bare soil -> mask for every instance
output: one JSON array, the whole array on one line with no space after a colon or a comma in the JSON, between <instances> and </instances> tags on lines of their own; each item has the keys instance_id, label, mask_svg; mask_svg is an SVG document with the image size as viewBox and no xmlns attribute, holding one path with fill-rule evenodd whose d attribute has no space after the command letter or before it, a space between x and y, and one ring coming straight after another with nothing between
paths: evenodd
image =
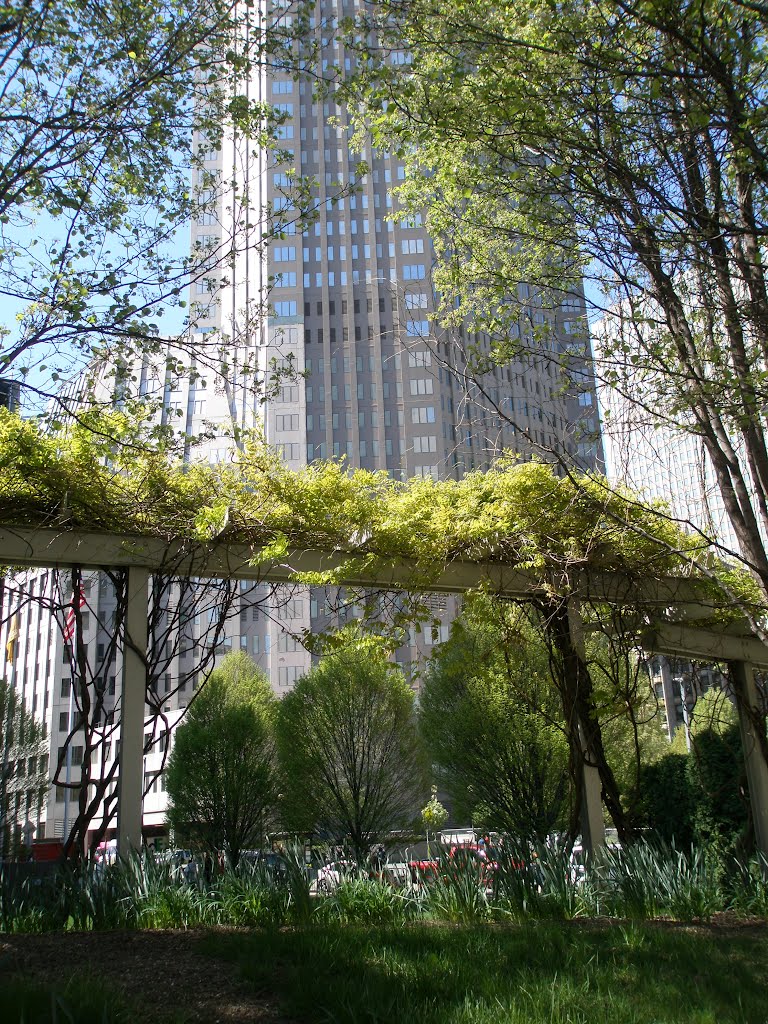
<instances>
[{"instance_id":1,"label":"bare soil","mask_svg":"<svg viewBox=\"0 0 768 1024\"><path fill-rule=\"evenodd\" d=\"M280 1013L275 1003L253 992L239 977L237 965L214 959L199 952L203 933L191 931L120 931L112 932L0 935L0 972L19 974L27 979L48 983L64 983L75 974L95 976L109 986L121 990L146 1020L161 1021L170 1019L188 1024L291 1024Z\"/></svg>"}]
</instances>

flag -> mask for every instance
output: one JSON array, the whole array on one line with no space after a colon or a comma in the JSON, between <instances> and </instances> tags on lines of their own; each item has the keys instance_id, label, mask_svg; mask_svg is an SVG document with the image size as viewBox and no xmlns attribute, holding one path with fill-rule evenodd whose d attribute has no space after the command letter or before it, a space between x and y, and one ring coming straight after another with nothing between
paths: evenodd
<instances>
[{"instance_id":1,"label":"flag","mask_svg":"<svg viewBox=\"0 0 768 1024\"><path fill-rule=\"evenodd\" d=\"M71 641L75 634L76 620L76 610L81 608L85 605L86 601L82 588L78 587L74 593L70 607L66 618L63 636L65 641Z\"/></svg>"},{"instance_id":2,"label":"flag","mask_svg":"<svg viewBox=\"0 0 768 1024\"><path fill-rule=\"evenodd\" d=\"M6 650L6 655L7 661L12 661L14 656L15 646L19 633L18 613L14 613L11 619L7 635Z\"/></svg>"}]
</instances>

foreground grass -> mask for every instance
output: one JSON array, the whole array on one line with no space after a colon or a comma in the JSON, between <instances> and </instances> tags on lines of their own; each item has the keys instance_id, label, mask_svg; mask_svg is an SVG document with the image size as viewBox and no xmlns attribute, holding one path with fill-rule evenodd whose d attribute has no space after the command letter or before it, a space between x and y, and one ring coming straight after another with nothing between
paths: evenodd
<instances>
[{"instance_id":1,"label":"foreground grass","mask_svg":"<svg viewBox=\"0 0 768 1024\"><path fill-rule=\"evenodd\" d=\"M45 984L16 976L0 979L0 1003L2 1019L10 1024L91 1024L133 1024L139 1018L135 1009L122 994L90 975L79 975L62 984Z\"/></svg>"},{"instance_id":2,"label":"foreground grass","mask_svg":"<svg viewBox=\"0 0 768 1024\"><path fill-rule=\"evenodd\" d=\"M517 927L482 927L416 926L396 929L326 926L243 934L211 934L204 943L207 954L238 962L243 974L259 993L278 996L285 1013L299 1021L316 1022L404 1024L713 1024L763 1024L768 1020L768 933L724 935L633 923L594 927L537 922Z\"/></svg>"}]
</instances>

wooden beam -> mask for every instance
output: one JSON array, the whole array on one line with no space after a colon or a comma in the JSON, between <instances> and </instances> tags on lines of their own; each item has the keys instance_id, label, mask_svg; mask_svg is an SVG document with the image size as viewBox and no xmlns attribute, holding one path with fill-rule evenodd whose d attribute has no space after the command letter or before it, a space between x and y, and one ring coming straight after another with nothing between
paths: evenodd
<instances>
[{"instance_id":1,"label":"wooden beam","mask_svg":"<svg viewBox=\"0 0 768 1024\"><path fill-rule=\"evenodd\" d=\"M278 560L259 561L259 549L248 545L219 542L165 542L160 539L83 531L12 528L0 528L0 564L19 566L58 567L77 565L92 569L134 566L180 576L251 579L282 583L296 583L296 574L342 570L335 584L346 586L459 594L483 585L502 598L527 599L541 592L541 579L514 567L494 562L455 560L427 584L415 561L393 558L388 564L371 567L365 563L366 552L327 551L315 549L291 550ZM664 608L681 602L702 603L701 589L694 580L670 578L640 580L619 574L583 572L570 581L582 600Z\"/></svg>"},{"instance_id":2,"label":"wooden beam","mask_svg":"<svg viewBox=\"0 0 768 1024\"><path fill-rule=\"evenodd\" d=\"M745 662L734 661L729 664L736 694L743 753L747 775L747 784L752 812L752 822L757 850L762 854L761 870L764 878L768 879L768 766L763 755L759 736L756 731L756 721L761 722L760 700L754 676L753 666ZM758 727L764 730L764 723Z\"/></svg>"},{"instance_id":3,"label":"wooden beam","mask_svg":"<svg viewBox=\"0 0 768 1024\"><path fill-rule=\"evenodd\" d=\"M665 624L643 633L641 643L644 649L650 653L663 654L670 657L680 657L704 662L723 661L746 662L759 667L768 667L768 647L754 636L734 636L726 633L700 629L674 624Z\"/></svg>"},{"instance_id":4,"label":"wooden beam","mask_svg":"<svg viewBox=\"0 0 768 1024\"><path fill-rule=\"evenodd\" d=\"M123 665L120 719L120 768L118 780L117 846L120 857L126 857L131 850L140 851L142 840L142 810L144 750L144 713L146 700L148 628L147 610L149 601L149 572L144 568L133 566L128 568L126 616L123 641Z\"/></svg>"}]
</instances>

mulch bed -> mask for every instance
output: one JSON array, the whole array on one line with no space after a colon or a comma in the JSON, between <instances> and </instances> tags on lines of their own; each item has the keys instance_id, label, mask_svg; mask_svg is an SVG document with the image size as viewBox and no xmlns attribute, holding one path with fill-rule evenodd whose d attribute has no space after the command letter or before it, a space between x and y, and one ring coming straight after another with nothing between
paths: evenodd
<instances>
[{"instance_id":1,"label":"mulch bed","mask_svg":"<svg viewBox=\"0 0 768 1024\"><path fill-rule=\"evenodd\" d=\"M192 931L119 931L0 935L0 972L17 974L44 983L64 983L74 975L91 975L122 991L146 1019L161 1021L166 1018L197 1024L244 1024L251 1021L260 1024L291 1024L280 1013L275 1003L255 994L240 978L237 965L214 959L199 952L203 934Z\"/></svg>"}]
</instances>

